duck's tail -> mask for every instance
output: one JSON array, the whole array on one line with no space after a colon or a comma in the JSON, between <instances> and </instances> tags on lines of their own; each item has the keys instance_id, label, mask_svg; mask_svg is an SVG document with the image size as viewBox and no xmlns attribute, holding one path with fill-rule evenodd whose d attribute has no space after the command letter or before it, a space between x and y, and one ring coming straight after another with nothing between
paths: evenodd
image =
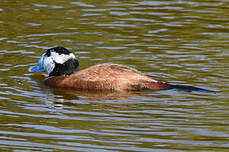
<instances>
[{"instance_id":1,"label":"duck's tail","mask_svg":"<svg viewBox=\"0 0 229 152\"><path fill-rule=\"evenodd\" d=\"M197 87L190 86L180 85L176 85L170 84L172 90L173 89L174 89L178 91L192 92L196 92L209 93L216 93L219 91L215 91L201 88Z\"/></svg>"}]
</instances>

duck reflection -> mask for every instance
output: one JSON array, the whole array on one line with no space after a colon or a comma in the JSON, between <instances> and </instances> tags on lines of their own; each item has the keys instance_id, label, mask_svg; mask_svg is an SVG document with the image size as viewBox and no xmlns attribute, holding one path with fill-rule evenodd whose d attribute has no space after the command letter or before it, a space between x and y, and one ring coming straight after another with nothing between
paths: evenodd
<instances>
[{"instance_id":1,"label":"duck reflection","mask_svg":"<svg viewBox=\"0 0 229 152\"><path fill-rule=\"evenodd\" d=\"M37 86L41 88L45 95L42 99L42 102L50 107L57 109L61 109L65 106L73 106L80 103L85 103L89 102L92 103L92 101L98 101L93 103L102 105L121 104L125 104L130 101L136 100L137 97L151 97L155 95L155 91L153 95L152 92L149 93L145 91L143 92L135 91L137 92L131 91L132 92L126 91L127 92L105 91L80 91L72 89L66 88L51 88L44 85L43 81L45 77L44 75L31 75L32 79L37 83Z\"/></svg>"}]
</instances>

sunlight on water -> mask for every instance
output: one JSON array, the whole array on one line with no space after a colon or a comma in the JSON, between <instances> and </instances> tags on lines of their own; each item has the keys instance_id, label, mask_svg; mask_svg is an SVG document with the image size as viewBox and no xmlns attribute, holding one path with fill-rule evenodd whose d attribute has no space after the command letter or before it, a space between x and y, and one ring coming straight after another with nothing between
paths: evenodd
<instances>
[{"instance_id":1,"label":"sunlight on water","mask_svg":"<svg viewBox=\"0 0 229 152\"><path fill-rule=\"evenodd\" d=\"M228 52L229 45L228 22L228 5L226 1L201 1L197 0L189 1L182 0L174 1L153 1L149 0L125 1L117 0L111 1L13 1L0 1L0 41L1 45L0 54L0 71L1 75L0 82L0 113L1 117L0 130L0 151L148 151L160 151L164 152L171 151L228 151L229 147L229 121L228 114L229 109ZM36 63L45 50L54 46L63 46L71 50L76 55L80 62L80 70L96 64L109 62L128 65L141 71L157 79L173 84L182 84L196 86L221 91L217 94L213 94L182 92L173 90L153 92L132 92L126 93L104 92L83 92L71 90L53 89L46 87L42 82L48 74L40 73L29 73L28 68Z\"/></svg>"}]
</instances>

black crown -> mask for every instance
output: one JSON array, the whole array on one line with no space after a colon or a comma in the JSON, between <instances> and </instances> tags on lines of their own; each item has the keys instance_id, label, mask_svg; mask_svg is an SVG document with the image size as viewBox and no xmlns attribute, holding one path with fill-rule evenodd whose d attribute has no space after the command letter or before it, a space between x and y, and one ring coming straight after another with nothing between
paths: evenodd
<instances>
[{"instance_id":1,"label":"black crown","mask_svg":"<svg viewBox=\"0 0 229 152\"><path fill-rule=\"evenodd\" d=\"M63 47L57 46L59 47L54 47L49 49L46 51L46 55L49 57L50 56L52 51L57 53L60 54L66 54L66 55L71 53L69 50Z\"/></svg>"}]
</instances>

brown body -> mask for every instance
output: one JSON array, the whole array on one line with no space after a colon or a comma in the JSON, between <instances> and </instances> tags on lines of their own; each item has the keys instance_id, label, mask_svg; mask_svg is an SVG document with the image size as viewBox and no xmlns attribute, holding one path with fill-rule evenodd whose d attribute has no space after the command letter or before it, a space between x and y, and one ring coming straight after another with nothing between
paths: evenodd
<instances>
[{"instance_id":1,"label":"brown body","mask_svg":"<svg viewBox=\"0 0 229 152\"><path fill-rule=\"evenodd\" d=\"M134 69L127 66L116 64L99 64L83 70L79 71L67 76L54 76L50 77L45 80L46 85L50 86L51 87L66 88L70 88L78 90L100 90L123 91L130 91L151 90L155 91L158 90L163 90L171 88L171 86L170 85L153 79L149 77L144 75L140 72Z\"/></svg>"}]
</instances>

